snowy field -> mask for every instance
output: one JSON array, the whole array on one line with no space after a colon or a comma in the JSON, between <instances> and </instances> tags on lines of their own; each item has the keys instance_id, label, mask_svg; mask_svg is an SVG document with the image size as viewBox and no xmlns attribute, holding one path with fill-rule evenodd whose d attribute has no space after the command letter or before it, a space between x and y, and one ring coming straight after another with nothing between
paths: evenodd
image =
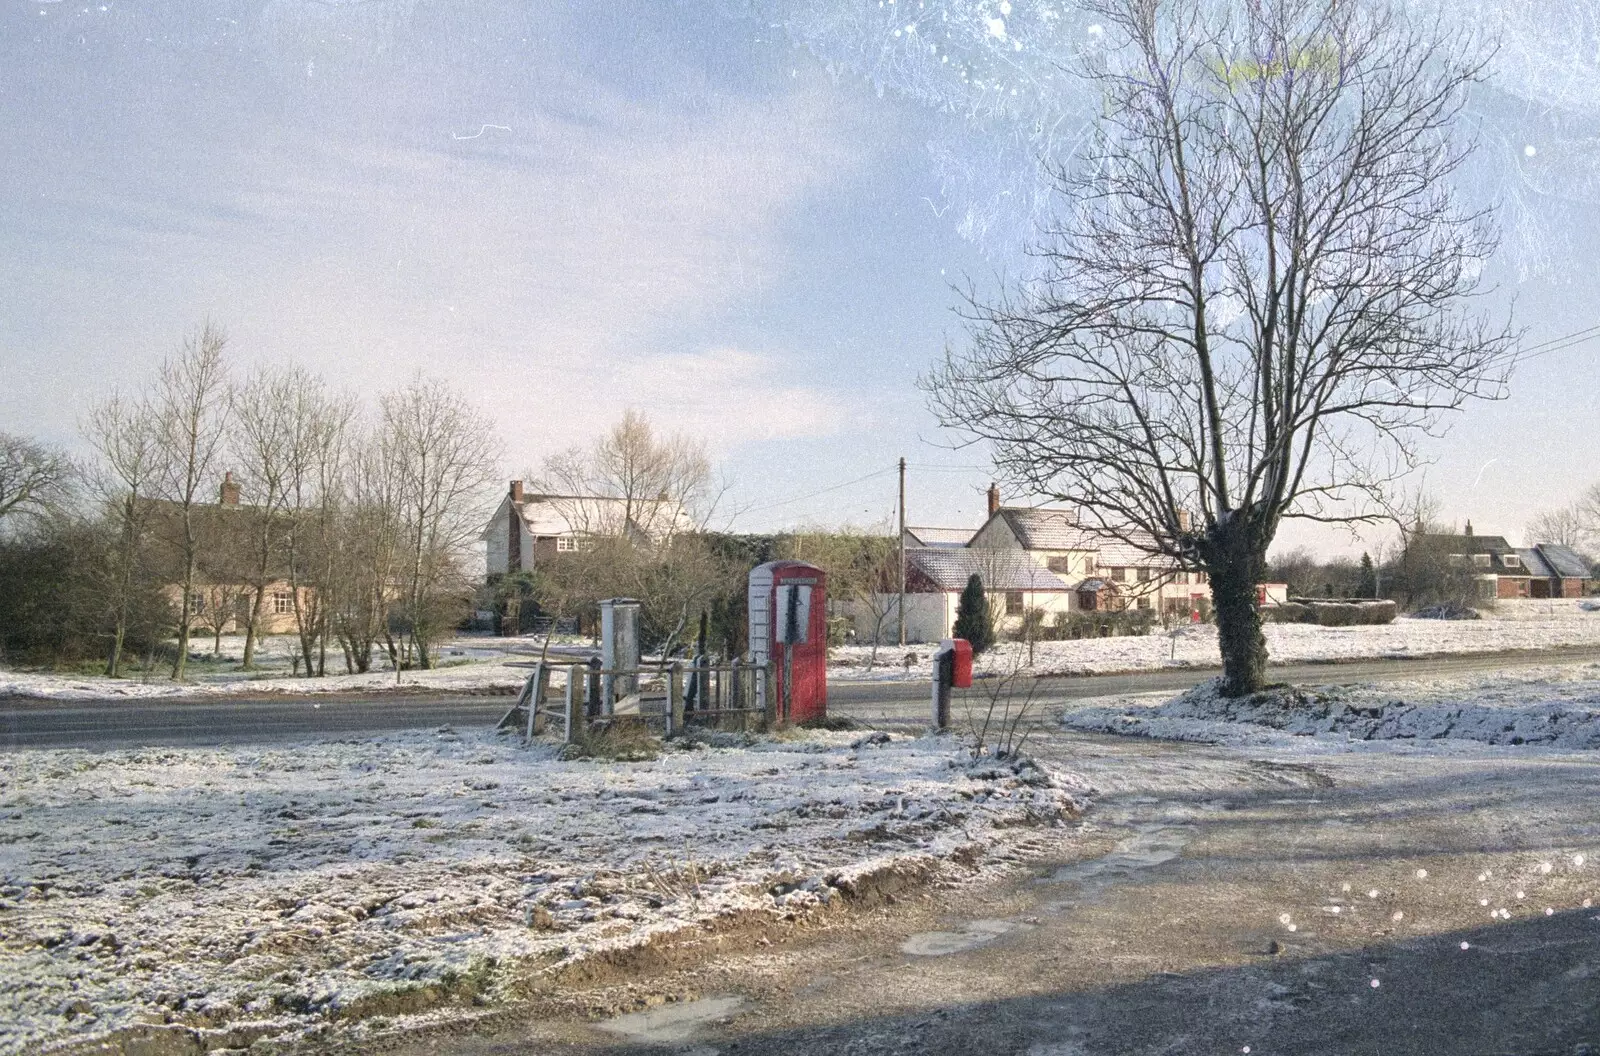
<instances>
[{"instance_id":1,"label":"snowy field","mask_svg":"<svg viewBox=\"0 0 1600 1056\"><path fill-rule=\"evenodd\" d=\"M1600 605L1594 600L1563 599L1551 601L1503 601L1479 620L1449 621L1400 617L1389 625L1334 627L1300 624L1267 624L1263 630L1274 663L1317 662L1600 645ZM1148 635L1035 643L1033 666L1027 666L1027 645L1008 642L984 654L977 662L978 672L1005 673L1018 668L1040 674L1089 674L1220 666L1215 626L1200 624ZM878 663L871 672L866 669L870 647L854 646L833 650L830 680L927 680L932 648L925 646L879 646ZM909 653L917 657L908 673L903 661Z\"/></svg>"},{"instance_id":2,"label":"snowy field","mask_svg":"<svg viewBox=\"0 0 1600 1056\"><path fill-rule=\"evenodd\" d=\"M1479 674L1382 683L1310 685L1232 700L1218 696L1211 681L1179 696L1152 694L1090 700L1062 713L1061 721L1070 729L1316 754L1374 750L1446 754L1481 751L1488 745L1523 751L1584 751L1600 749L1600 663L1570 666L1521 669L1511 674Z\"/></svg>"},{"instance_id":3,"label":"snowy field","mask_svg":"<svg viewBox=\"0 0 1600 1056\"><path fill-rule=\"evenodd\" d=\"M246 1048L257 1038L307 1038L335 1030L351 1037L432 1017L459 1016L514 991L517 980L651 942L719 917L796 914L866 894L885 876L948 883L998 872L1086 803L1090 789L1073 776L1027 767L970 766L951 740L816 733L725 747L673 747L654 762L562 762L548 746L525 749L488 733L459 734L447 728L432 732L230 749L26 750L0 754L0 1053L21 1053L132 1028L187 1031L206 1048Z\"/></svg>"},{"instance_id":4,"label":"snowy field","mask_svg":"<svg viewBox=\"0 0 1600 1056\"><path fill-rule=\"evenodd\" d=\"M398 676L388 667L365 674L334 674L321 678L298 677L291 672L290 656L294 640L287 637L266 639L258 656L258 671L246 672L238 669L242 648L241 638L224 636L221 663L211 660L211 641L199 640L193 653L207 657L186 682L174 682L162 675L113 679L95 675L82 676L0 670L0 696L69 700L123 700L240 694L319 693L405 689L438 692L478 693L515 692L526 679L543 643L543 638L504 639L469 637L445 643L438 651L439 666L431 670L406 670ZM329 657L330 671L343 669L342 659Z\"/></svg>"}]
</instances>

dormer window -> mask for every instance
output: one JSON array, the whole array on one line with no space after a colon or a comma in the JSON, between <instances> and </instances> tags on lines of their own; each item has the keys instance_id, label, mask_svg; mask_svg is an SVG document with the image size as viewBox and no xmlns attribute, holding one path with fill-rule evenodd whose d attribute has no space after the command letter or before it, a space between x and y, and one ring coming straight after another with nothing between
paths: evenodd
<instances>
[{"instance_id":1,"label":"dormer window","mask_svg":"<svg viewBox=\"0 0 1600 1056\"><path fill-rule=\"evenodd\" d=\"M1488 569L1492 567L1492 560L1491 555L1484 553L1480 553L1472 555L1473 564L1478 568L1484 569Z\"/></svg>"},{"instance_id":2,"label":"dormer window","mask_svg":"<svg viewBox=\"0 0 1600 1056\"><path fill-rule=\"evenodd\" d=\"M1504 554L1501 558L1503 564L1506 568L1513 569L1519 569L1523 567L1519 557L1513 554Z\"/></svg>"}]
</instances>

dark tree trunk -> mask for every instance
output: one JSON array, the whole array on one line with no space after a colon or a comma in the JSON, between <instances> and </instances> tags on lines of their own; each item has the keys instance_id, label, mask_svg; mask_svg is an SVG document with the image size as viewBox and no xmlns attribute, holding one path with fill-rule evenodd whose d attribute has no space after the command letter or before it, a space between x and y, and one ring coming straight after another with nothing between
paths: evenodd
<instances>
[{"instance_id":1,"label":"dark tree trunk","mask_svg":"<svg viewBox=\"0 0 1600 1056\"><path fill-rule=\"evenodd\" d=\"M1213 530L1205 554L1219 636L1219 645L1223 666L1222 693L1231 698L1259 692L1266 684L1267 650L1257 600L1257 587L1264 571L1264 555L1244 519L1235 517L1231 522L1217 525Z\"/></svg>"}]
</instances>

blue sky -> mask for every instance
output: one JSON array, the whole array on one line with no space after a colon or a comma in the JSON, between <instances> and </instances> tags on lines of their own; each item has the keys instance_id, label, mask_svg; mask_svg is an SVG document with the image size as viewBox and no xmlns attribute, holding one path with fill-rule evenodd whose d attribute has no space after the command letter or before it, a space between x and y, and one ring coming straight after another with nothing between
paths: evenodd
<instances>
[{"instance_id":1,"label":"blue sky","mask_svg":"<svg viewBox=\"0 0 1600 1056\"><path fill-rule=\"evenodd\" d=\"M6 2L0 17L0 327L0 427L74 447L77 416L115 386L136 386L194 323L208 316L228 329L236 368L293 359L348 389L375 392L420 369L455 384L495 420L506 476L520 475L549 453L592 436L629 406L705 439L731 479L741 529L881 520L893 510L895 458L909 458L912 522L977 523L987 479L979 452L949 450L913 382L959 331L952 284L973 280L984 290L1021 260L1015 231L1000 223L974 240L975 208L1030 182L1006 126L1029 115L974 99L966 79L939 79L888 48L899 14L866 3L425 3L407 0L43 4ZM1531 512L1565 500L1600 474L1592 459L1600 356L1582 347L1530 362L1509 401L1463 415L1430 476L1449 515L1514 535ZM1600 322L1591 244L1593 205L1573 200L1559 264L1528 275L1501 267L1532 341ZM1023 38L994 38L984 4L965 4L980 44L1004 58Z\"/></svg>"}]
</instances>

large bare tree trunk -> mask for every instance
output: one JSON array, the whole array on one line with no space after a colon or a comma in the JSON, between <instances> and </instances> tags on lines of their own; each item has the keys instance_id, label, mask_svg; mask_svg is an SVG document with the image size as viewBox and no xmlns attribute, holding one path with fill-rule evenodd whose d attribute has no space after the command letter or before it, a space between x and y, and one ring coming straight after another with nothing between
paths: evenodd
<instances>
[{"instance_id":1,"label":"large bare tree trunk","mask_svg":"<svg viewBox=\"0 0 1600 1056\"><path fill-rule=\"evenodd\" d=\"M1236 697L1258 692L1265 686L1268 654L1257 599L1257 587L1264 571L1264 556L1247 531L1224 524L1213 530L1214 548L1208 548L1208 568L1223 668L1222 691L1225 696Z\"/></svg>"}]
</instances>

